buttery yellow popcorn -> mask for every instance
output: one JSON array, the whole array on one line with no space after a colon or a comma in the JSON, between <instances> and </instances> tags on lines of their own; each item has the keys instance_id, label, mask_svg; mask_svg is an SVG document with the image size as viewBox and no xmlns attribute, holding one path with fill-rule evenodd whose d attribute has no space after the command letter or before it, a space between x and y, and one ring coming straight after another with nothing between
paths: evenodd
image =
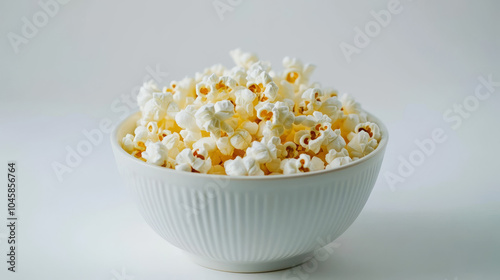
<instances>
[{"instance_id":1,"label":"buttery yellow popcorn","mask_svg":"<svg viewBox=\"0 0 500 280\"><path fill-rule=\"evenodd\" d=\"M301 173L334 168L348 164L371 153L377 148L382 136L378 125L368 120L367 114L350 94L339 95L335 89L322 87L317 83L311 83L310 78L315 66L310 64L303 64L299 59L287 57L283 60L284 71L278 72L272 69L270 63L262 61L253 53L247 53L238 49L230 52L236 66L230 69L218 64L178 81L172 81L161 89L154 81L145 82L139 90L137 102L141 111L141 117L133 133L127 134L122 140L123 149L138 159L147 163L180 171L235 176L254 176Z\"/></svg>"}]
</instances>

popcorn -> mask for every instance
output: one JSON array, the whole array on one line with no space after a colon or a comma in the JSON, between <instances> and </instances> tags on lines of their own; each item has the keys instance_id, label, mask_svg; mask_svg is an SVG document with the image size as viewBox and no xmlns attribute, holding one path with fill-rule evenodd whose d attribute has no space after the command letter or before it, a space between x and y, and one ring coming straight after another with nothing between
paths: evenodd
<instances>
[{"instance_id":1,"label":"popcorn","mask_svg":"<svg viewBox=\"0 0 500 280\"><path fill-rule=\"evenodd\" d=\"M325 137L323 143L322 143L325 148L325 151L333 151L331 150L339 151L345 147L346 146L346 142L341 135L341 133L340 129L333 130L329 129L327 129L324 133Z\"/></svg>"},{"instance_id":2,"label":"popcorn","mask_svg":"<svg viewBox=\"0 0 500 280\"><path fill-rule=\"evenodd\" d=\"M246 130L240 128L235 130L233 134L229 137L229 140L231 144L234 148L242 150L246 150L250 145L252 141L252 137L250 133Z\"/></svg>"},{"instance_id":3,"label":"popcorn","mask_svg":"<svg viewBox=\"0 0 500 280\"><path fill-rule=\"evenodd\" d=\"M142 126L138 126L135 130L134 132L135 136L133 141L136 149L142 150L142 152L146 148L145 144L148 140L149 141L155 142L159 140L159 138L155 131L150 130L148 127Z\"/></svg>"},{"instance_id":4,"label":"popcorn","mask_svg":"<svg viewBox=\"0 0 500 280\"><path fill-rule=\"evenodd\" d=\"M255 94L259 97L259 101L273 101L276 99L278 91L278 87L269 74L265 71L265 67L257 62L248 70L247 81L246 87Z\"/></svg>"},{"instance_id":5,"label":"popcorn","mask_svg":"<svg viewBox=\"0 0 500 280\"><path fill-rule=\"evenodd\" d=\"M146 161L142 156L142 151L138 150L134 150L131 154L133 156L138 159L143 161L146 162Z\"/></svg>"},{"instance_id":6,"label":"popcorn","mask_svg":"<svg viewBox=\"0 0 500 280\"><path fill-rule=\"evenodd\" d=\"M173 98L174 102L178 105L179 108L184 108L188 105L193 103L196 97L196 84L194 79L193 78L185 77L185 78L178 82L174 88Z\"/></svg>"},{"instance_id":7,"label":"popcorn","mask_svg":"<svg viewBox=\"0 0 500 280\"><path fill-rule=\"evenodd\" d=\"M310 77L316 66L309 64L303 65L301 61L295 58L285 57L283 60L283 65L285 68L284 75L284 79L289 83L297 86L302 84L307 85Z\"/></svg>"},{"instance_id":8,"label":"popcorn","mask_svg":"<svg viewBox=\"0 0 500 280\"><path fill-rule=\"evenodd\" d=\"M274 77L273 75L273 79L278 80L274 83L279 84L278 95L278 100L290 99L293 103L295 99L296 99L294 86L286 80L282 80L279 76Z\"/></svg>"},{"instance_id":9,"label":"popcorn","mask_svg":"<svg viewBox=\"0 0 500 280\"><path fill-rule=\"evenodd\" d=\"M313 153L317 153L320 151L321 147L322 146L325 139L325 134L321 132L317 133L313 130L301 130L296 133L294 138L294 142L305 148L306 151L312 151Z\"/></svg>"},{"instance_id":10,"label":"popcorn","mask_svg":"<svg viewBox=\"0 0 500 280\"><path fill-rule=\"evenodd\" d=\"M354 128L354 132L352 132L348 135L356 134L354 133L359 133L360 131L364 131L368 133L370 138L373 139L377 140L377 143L381 138L380 129L377 124L370 122L366 122L364 123L360 123Z\"/></svg>"},{"instance_id":11,"label":"popcorn","mask_svg":"<svg viewBox=\"0 0 500 280\"><path fill-rule=\"evenodd\" d=\"M230 118L234 115L234 106L229 100L218 101L218 102L214 104L211 103L204 105L198 109L195 115L197 125L201 129L210 133L212 137L219 138L221 137L221 132L225 132L229 134L233 133L233 128L226 123L224 121Z\"/></svg>"},{"instance_id":12,"label":"popcorn","mask_svg":"<svg viewBox=\"0 0 500 280\"><path fill-rule=\"evenodd\" d=\"M253 53L246 53L244 52L240 49L236 49L229 52L230 55L237 66L246 69L250 68L253 64L259 61L258 57Z\"/></svg>"},{"instance_id":13,"label":"popcorn","mask_svg":"<svg viewBox=\"0 0 500 280\"><path fill-rule=\"evenodd\" d=\"M275 144L271 141L264 143L258 141L254 141L251 147L247 149L246 153L247 157L250 157L254 159L259 164L271 162L272 160L277 158L277 148Z\"/></svg>"},{"instance_id":14,"label":"popcorn","mask_svg":"<svg viewBox=\"0 0 500 280\"><path fill-rule=\"evenodd\" d=\"M122 140L122 146L126 152L131 153L134 149L135 146L134 141L134 135L130 134L127 134Z\"/></svg>"},{"instance_id":15,"label":"popcorn","mask_svg":"<svg viewBox=\"0 0 500 280\"><path fill-rule=\"evenodd\" d=\"M338 91L333 88L329 87L325 87L327 88L323 88L324 97L326 98L337 97L338 99Z\"/></svg>"},{"instance_id":16,"label":"popcorn","mask_svg":"<svg viewBox=\"0 0 500 280\"><path fill-rule=\"evenodd\" d=\"M224 167L227 175L234 176L259 176L264 175L264 173L255 159L250 157L245 157L243 158L239 156L233 160L229 160L224 163Z\"/></svg>"},{"instance_id":17,"label":"popcorn","mask_svg":"<svg viewBox=\"0 0 500 280\"><path fill-rule=\"evenodd\" d=\"M260 122L264 124L262 134L267 138L275 136L281 136L286 130L291 129L294 121L294 114L290 110L286 103L279 101L275 103L260 103L257 107L257 118L266 122Z\"/></svg>"},{"instance_id":18,"label":"popcorn","mask_svg":"<svg viewBox=\"0 0 500 280\"><path fill-rule=\"evenodd\" d=\"M235 102L236 106L235 109L238 114L243 118L252 117L254 114L254 101L256 100L257 96L257 95L248 89L244 87L241 87L236 90L234 94L235 96Z\"/></svg>"},{"instance_id":19,"label":"popcorn","mask_svg":"<svg viewBox=\"0 0 500 280\"><path fill-rule=\"evenodd\" d=\"M155 92L160 92L160 90L157 85L153 80L149 80L149 81L144 83L142 87L140 89L137 98L137 102L142 112L143 109L144 111L144 107L147 102L151 99L152 99L154 91Z\"/></svg>"},{"instance_id":20,"label":"popcorn","mask_svg":"<svg viewBox=\"0 0 500 280\"><path fill-rule=\"evenodd\" d=\"M316 157L311 158L308 154L301 154L298 159L286 159L281 162L281 169L283 170L283 174L292 174L305 172L321 170L325 168L324 162L320 158Z\"/></svg>"},{"instance_id":21,"label":"popcorn","mask_svg":"<svg viewBox=\"0 0 500 280\"><path fill-rule=\"evenodd\" d=\"M316 88L309 88L311 89L307 89L302 95L301 98L302 100L299 105L299 113L306 115L312 114L316 111L318 111L322 104L321 99L323 95L322 91L320 89Z\"/></svg>"},{"instance_id":22,"label":"popcorn","mask_svg":"<svg viewBox=\"0 0 500 280\"><path fill-rule=\"evenodd\" d=\"M148 122L146 126L148 133L149 134L153 137L156 135L158 135L158 126L157 122Z\"/></svg>"},{"instance_id":23,"label":"popcorn","mask_svg":"<svg viewBox=\"0 0 500 280\"><path fill-rule=\"evenodd\" d=\"M207 151L198 149L193 150L186 148L179 153L176 158L176 164L175 169L180 171L195 172L202 173L206 173L210 170L212 166L210 157L208 157Z\"/></svg>"},{"instance_id":24,"label":"popcorn","mask_svg":"<svg viewBox=\"0 0 500 280\"><path fill-rule=\"evenodd\" d=\"M247 76L246 69L241 67L233 67L227 74L227 75L236 81L236 85L244 87L247 83L247 79L246 78Z\"/></svg>"},{"instance_id":25,"label":"popcorn","mask_svg":"<svg viewBox=\"0 0 500 280\"><path fill-rule=\"evenodd\" d=\"M178 155L180 151L184 149L185 147L184 143L180 140L180 136L179 133L173 133L169 135L168 135L161 140L161 143L163 143L169 151L168 154L169 157L174 158Z\"/></svg>"},{"instance_id":26,"label":"popcorn","mask_svg":"<svg viewBox=\"0 0 500 280\"><path fill-rule=\"evenodd\" d=\"M270 153L269 154L271 158L271 160L265 162L265 168L266 168L268 172L277 174L281 172L281 158L287 155L288 155L285 146L281 144L281 139L278 137L271 137L267 143L265 143L265 138L264 140L263 138L261 142L266 144L267 147ZM276 158L274 155L274 151L276 148Z\"/></svg>"},{"instance_id":27,"label":"popcorn","mask_svg":"<svg viewBox=\"0 0 500 280\"><path fill-rule=\"evenodd\" d=\"M213 74L209 76L205 76L202 81L197 83L195 87L197 99L194 101L198 104L203 104L209 101L213 101L216 99L218 91L215 88L218 79L216 74Z\"/></svg>"},{"instance_id":28,"label":"popcorn","mask_svg":"<svg viewBox=\"0 0 500 280\"><path fill-rule=\"evenodd\" d=\"M192 145L193 149L205 150L206 151L209 153L211 153L216 150L217 147L215 139L210 137L203 137L197 141Z\"/></svg>"},{"instance_id":29,"label":"popcorn","mask_svg":"<svg viewBox=\"0 0 500 280\"><path fill-rule=\"evenodd\" d=\"M342 104L338 98L334 96L335 97L330 97L323 101L318 109L318 111L328 116L334 123L337 119L338 120L343 118L344 114L342 110Z\"/></svg>"},{"instance_id":30,"label":"popcorn","mask_svg":"<svg viewBox=\"0 0 500 280\"><path fill-rule=\"evenodd\" d=\"M330 128L332 120L326 115L320 112L316 111L311 115L307 115L296 116L295 119L294 123L297 124L303 124L304 126L311 127L315 127L319 124L322 126L326 125Z\"/></svg>"},{"instance_id":31,"label":"popcorn","mask_svg":"<svg viewBox=\"0 0 500 280\"><path fill-rule=\"evenodd\" d=\"M200 82L196 86L196 93L197 97L194 102L195 104L202 105L206 104L208 102L213 103L224 100L234 99L234 91L237 87L237 82L230 77L226 76L218 77L215 73L210 76L205 78Z\"/></svg>"},{"instance_id":32,"label":"popcorn","mask_svg":"<svg viewBox=\"0 0 500 280\"><path fill-rule=\"evenodd\" d=\"M159 166L166 166L168 157L168 148L161 142L157 142L147 141L146 144L146 150L142 153L142 157L147 160L145 161L148 163Z\"/></svg>"},{"instance_id":33,"label":"popcorn","mask_svg":"<svg viewBox=\"0 0 500 280\"><path fill-rule=\"evenodd\" d=\"M227 93L231 93L237 87L237 83L235 80L228 76L223 76L219 78L217 83L215 86L215 90L219 93L219 97L223 92Z\"/></svg>"},{"instance_id":34,"label":"popcorn","mask_svg":"<svg viewBox=\"0 0 500 280\"><path fill-rule=\"evenodd\" d=\"M283 61L284 70L280 72L272 71L270 63L262 61L254 54L236 50L229 52L236 65L231 69L218 64L209 67L191 77L186 77L178 81L172 81L161 89L154 81L144 82L136 99L142 114L135 129L121 139L122 148L134 157L147 163L180 171L235 176L253 176L301 173L339 167L366 156L376 149L383 136L378 125L370 121L359 103L349 94L340 95L333 88L324 88L318 83L310 82L310 77L315 67L294 58L285 57Z\"/></svg>"},{"instance_id":35,"label":"popcorn","mask_svg":"<svg viewBox=\"0 0 500 280\"><path fill-rule=\"evenodd\" d=\"M169 117L175 117L175 113L179 110L173 99L172 93L169 92L165 93L158 92L154 92L151 99L146 102L142 111L142 120L147 121L159 121L163 119L168 116Z\"/></svg>"},{"instance_id":36,"label":"popcorn","mask_svg":"<svg viewBox=\"0 0 500 280\"><path fill-rule=\"evenodd\" d=\"M251 121L244 121L240 126L241 128L246 130L253 136L255 136L257 134L259 127L259 125L258 124Z\"/></svg>"},{"instance_id":37,"label":"popcorn","mask_svg":"<svg viewBox=\"0 0 500 280\"><path fill-rule=\"evenodd\" d=\"M197 83L201 82L204 78L213 75L211 74L215 74L217 76L223 76L224 74L227 70L223 65L219 64L216 64L206 69L201 73L197 72L196 74L195 72L195 82Z\"/></svg>"},{"instance_id":38,"label":"popcorn","mask_svg":"<svg viewBox=\"0 0 500 280\"><path fill-rule=\"evenodd\" d=\"M355 114L349 114L344 118L342 126L342 130L346 132L350 132L354 131L356 126L360 123L360 119L359 115Z\"/></svg>"},{"instance_id":39,"label":"popcorn","mask_svg":"<svg viewBox=\"0 0 500 280\"><path fill-rule=\"evenodd\" d=\"M176 124L184 130L180 130L180 134L183 138L187 146L188 146L202 138L202 134L200 129L197 124L195 115L198 109L193 105L188 105L185 109L176 114L175 118Z\"/></svg>"},{"instance_id":40,"label":"popcorn","mask_svg":"<svg viewBox=\"0 0 500 280\"><path fill-rule=\"evenodd\" d=\"M342 104L342 111L346 114L354 114L358 115L361 121L364 122L366 121L366 113L362 110L361 105L357 102L355 100L350 94L346 93L341 96L340 100Z\"/></svg>"},{"instance_id":41,"label":"popcorn","mask_svg":"<svg viewBox=\"0 0 500 280\"><path fill-rule=\"evenodd\" d=\"M294 137L294 142L298 144L306 149L306 151L311 151L314 153L318 153L322 147L326 147L327 150L339 144L337 142L341 139L336 139L337 135L331 130L331 119L327 116L317 111L312 114L314 115L306 116L302 116L302 121L299 120L302 124L312 128L309 130L302 130L297 132Z\"/></svg>"},{"instance_id":42,"label":"popcorn","mask_svg":"<svg viewBox=\"0 0 500 280\"><path fill-rule=\"evenodd\" d=\"M360 131L356 133L349 143L347 144L347 148L349 155L353 158L360 158L365 156L372 152L376 148L378 143L375 139L371 139L370 135L364 131Z\"/></svg>"},{"instance_id":43,"label":"popcorn","mask_svg":"<svg viewBox=\"0 0 500 280\"><path fill-rule=\"evenodd\" d=\"M216 145L220 152L224 155L230 155L233 153L234 149L235 148L231 145L230 138L226 136L225 137L221 137L216 140Z\"/></svg>"},{"instance_id":44,"label":"popcorn","mask_svg":"<svg viewBox=\"0 0 500 280\"><path fill-rule=\"evenodd\" d=\"M325 158L328 163L328 165L324 168L329 169L333 168L347 164L353 161L350 157L348 151L344 148L341 149L343 150L337 151L333 149L329 151Z\"/></svg>"},{"instance_id":45,"label":"popcorn","mask_svg":"<svg viewBox=\"0 0 500 280\"><path fill-rule=\"evenodd\" d=\"M213 165L211 169L209 170L208 174L223 175L227 175L225 170L224 166L218 165Z\"/></svg>"},{"instance_id":46,"label":"popcorn","mask_svg":"<svg viewBox=\"0 0 500 280\"><path fill-rule=\"evenodd\" d=\"M282 160L278 158L276 158L269 162L264 164L265 171L265 175L274 175L279 174L282 172L281 167L281 162Z\"/></svg>"},{"instance_id":47,"label":"popcorn","mask_svg":"<svg viewBox=\"0 0 500 280\"><path fill-rule=\"evenodd\" d=\"M297 146L294 142L290 142L290 141L283 144L283 148L284 150L281 156L285 158L294 158L298 156Z\"/></svg>"}]
</instances>

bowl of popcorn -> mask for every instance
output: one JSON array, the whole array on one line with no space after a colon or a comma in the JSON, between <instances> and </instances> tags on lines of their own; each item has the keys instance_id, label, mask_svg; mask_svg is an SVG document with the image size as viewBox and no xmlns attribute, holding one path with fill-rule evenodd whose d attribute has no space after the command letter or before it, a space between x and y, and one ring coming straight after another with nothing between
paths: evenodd
<instances>
[{"instance_id":1,"label":"bowl of popcorn","mask_svg":"<svg viewBox=\"0 0 500 280\"><path fill-rule=\"evenodd\" d=\"M118 168L138 205L140 212L153 230L170 243L183 250L197 263L213 269L236 272L257 272L277 270L297 265L310 259L322 247L335 240L352 224L364 206L377 179L388 139L387 129L379 119L363 110L359 103L351 96L309 81L314 66L289 57L283 59L283 71L275 72L268 62L259 60L255 54L242 52L238 49L230 52L236 66L232 68L216 65L196 74L162 87L151 81L143 84L137 97L140 110L119 123L112 132L111 141Z\"/></svg>"}]
</instances>

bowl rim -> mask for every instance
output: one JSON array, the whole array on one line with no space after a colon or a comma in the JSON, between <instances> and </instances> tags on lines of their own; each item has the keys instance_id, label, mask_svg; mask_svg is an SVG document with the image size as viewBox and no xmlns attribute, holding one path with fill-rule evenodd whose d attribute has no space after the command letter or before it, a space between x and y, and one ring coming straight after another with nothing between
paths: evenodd
<instances>
[{"instance_id":1,"label":"bowl rim","mask_svg":"<svg viewBox=\"0 0 500 280\"><path fill-rule=\"evenodd\" d=\"M176 176L183 175L181 176L193 177L193 179L201 179L205 178L210 179L235 180L239 181L256 180L271 180L290 179L302 177L317 176L323 174L327 174L354 167L367 161L385 151L389 138L389 134L386 125L377 117L366 111L369 121L374 122L379 126L381 133L381 140L375 150L369 154L357 160L341 166L329 169L291 174L247 176L235 176L215 174L209 174L178 171L174 169L149 164L132 156L123 149L117 136L119 129L133 117L141 112L137 110L115 124L110 135L111 144L114 151L124 155L126 159L131 160L136 164L171 175Z\"/></svg>"}]
</instances>

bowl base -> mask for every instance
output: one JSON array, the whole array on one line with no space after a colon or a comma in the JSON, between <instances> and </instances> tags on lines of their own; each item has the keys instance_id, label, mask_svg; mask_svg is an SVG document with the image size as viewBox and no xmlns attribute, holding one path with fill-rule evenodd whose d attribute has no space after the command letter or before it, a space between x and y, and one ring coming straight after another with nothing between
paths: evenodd
<instances>
[{"instance_id":1,"label":"bowl base","mask_svg":"<svg viewBox=\"0 0 500 280\"><path fill-rule=\"evenodd\" d=\"M208 258L197 256L192 254L188 254L192 261L204 267L216 270L228 272L243 273L250 273L267 272L285 269L295 266L299 265L307 261L313 256L313 252L311 252L288 258L273 261L259 262L246 262L242 263L238 262L229 262L219 261Z\"/></svg>"}]
</instances>

